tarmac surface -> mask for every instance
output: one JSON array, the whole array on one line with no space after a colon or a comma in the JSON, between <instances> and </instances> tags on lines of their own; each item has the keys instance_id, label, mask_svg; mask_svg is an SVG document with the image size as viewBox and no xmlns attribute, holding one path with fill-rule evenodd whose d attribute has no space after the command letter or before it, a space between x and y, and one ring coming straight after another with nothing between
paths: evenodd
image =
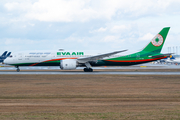
<instances>
[{"instance_id":1,"label":"tarmac surface","mask_svg":"<svg viewBox=\"0 0 180 120\"><path fill-rule=\"evenodd\" d=\"M16 72L16 68L14 67L1 67L0 70L0 74L12 74L12 75L16 74L20 75L25 74L33 74L31 75L40 74L45 74L49 75L53 74L62 75L79 75L83 74L90 75L101 75L105 74L110 75L180 75L180 66L178 65L169 65L155 64L151 64L147 63L149 64L144 64L135 66L121 67L94 67L94 72L85 72L83 71L83 67L79 68L78 68L75 70L60 70L59 66L51 67L20 67L21 71L20 72Z\"/></svg>"},{"instance_id":2,"label":"tarmac surface","mask_svg":"<svg viewBox=\"0 0 180 120\"><path fill-rule=\"evenodd\" d=\"M111 75L180 75L180 72L133 72L127 71L128 72L123 72L119 71L121 72L113 71L114 72L108 71L92 72L87 72L73 71L71 72L67 71L69 72L65 71L52 71L54 72L48 71L50 72L42 71L26 71L18 72L8 71L10 72L6 71L4 71L2 72L1 70L0 74L9 74L14 75L14 74L18 75L29 74L35 75L36 74L44 74L49 75L53 74L60 75L82 75L80 74L85 75L104 75L102 74Z\"/></svg>"},{"instance_id":3,"label":"tarmac surface","mask_svg":"<svg viewBox=\"0 0 180 120\"><path fill-rule=\"evenodd\" d=\"M74 75L78 74L79 75L81 74L86 75L84 74L89 75L104 75L102 74L111 75L180 75L180 72L94 72L90 73L86 72L0 72L0 74L9 74L14 75L14 74L18 75L29 74L35 75L36 74L42 74L40 75L44 74L49 75L51 74L62 75L60 74L64 75L68 75L66 74L70 75Z\"/></svg>"}]
</instances>

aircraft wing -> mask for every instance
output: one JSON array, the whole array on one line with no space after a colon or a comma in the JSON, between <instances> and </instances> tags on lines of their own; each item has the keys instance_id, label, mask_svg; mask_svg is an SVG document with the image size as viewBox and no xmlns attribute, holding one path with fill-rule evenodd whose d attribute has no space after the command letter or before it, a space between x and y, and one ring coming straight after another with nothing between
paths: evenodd
<instances>
[{"instance_id":1,"label":"aircraft wing","mask_svg":"<svg viewBox=\"0 0 180 120\"><path fill-rule=\"evenodd\" d=\"M149 56L155 58L162 57L166 57L164 56L169 57L174 53L167 53L169 54L164 54L151 56Z\"/></svg>"},{"instance_id":2,"label":"aircraft wing","mask_svg":"<svg viewBox=\"0 0 180 120\"><path fill-rule=\"evenodd\" d=\"M128 50L124 50L120 51L117 51L109 53L97 55L89 57L81 58L79 58L77 59L79 63L85 63L89 61L96 61L102 59L106 57L108 57L115 54L127 51Z\"/></svg>"}]
</instances>

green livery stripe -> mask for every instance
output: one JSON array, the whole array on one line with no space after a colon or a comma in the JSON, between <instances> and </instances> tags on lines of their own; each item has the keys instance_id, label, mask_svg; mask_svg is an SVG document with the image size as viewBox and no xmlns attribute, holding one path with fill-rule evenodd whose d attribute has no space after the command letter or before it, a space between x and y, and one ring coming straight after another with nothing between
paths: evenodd
<instances>
[{"instance_id":1,"label":"green livery stripe","mask_svg":"<svg viewBox=\"0 0 180 120\"><path fill-rule=\"evenodd\" d=\"M78 59L76 57L74 58L65 58L53 59L41 62L41 63L45 63L50 62L58 61L66 59ZM36 63L29 66L35 66L40 63Z\"/></svg>"},{"instance_id":2,"label":"green livery stripe","mask_svg":"<svg viewBox=\"0 0 180 120\"><path fill-rule=\"evenodd\" d=\"M77 59L77 57L73 57L75 58L63 58L55 59L47 60L42 62L36 63L24 63L12 64L10 65L17 66L56 66L60 65L60 60L69 59Z\"/></svg>"},{"instance_id":3,"label":"green livery stripe","mask_svg":"<svg viewBox=\"0 0 180 120\"><path fill-rule=\"evenodd\" d=\"M137 60L104 60L104 61L117 62L148 62L157 60L167 58L165 57L161 57L159 58L151 59Z\"/></svg>"}]
</instances>

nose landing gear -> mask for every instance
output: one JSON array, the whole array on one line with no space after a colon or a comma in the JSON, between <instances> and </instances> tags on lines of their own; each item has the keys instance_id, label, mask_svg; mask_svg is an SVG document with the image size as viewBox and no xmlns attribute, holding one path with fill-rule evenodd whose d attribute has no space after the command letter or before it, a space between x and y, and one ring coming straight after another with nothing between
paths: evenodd
<instances>
[{"instance_id":1,"label":"nose landing gear","mask_svg":"<svg viewBox=\"0 0 180 120\"><path fill-rule=\"evenodd\" d=\"M15 70L18 72L20 72L19 66L14 66L18 69Z\"/></svg>"}]
</instances>

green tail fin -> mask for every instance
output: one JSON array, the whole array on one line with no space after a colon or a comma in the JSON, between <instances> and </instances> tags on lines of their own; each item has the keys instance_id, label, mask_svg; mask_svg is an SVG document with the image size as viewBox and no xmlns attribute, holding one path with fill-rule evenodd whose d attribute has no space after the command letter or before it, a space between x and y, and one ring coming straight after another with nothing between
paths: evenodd
<instances>
[{"instance_id":1,"label":"green tail fin","mask_svg":"<svg viewBox=\"0 0 180 120\"><path fill-rule=\"evenodd\" d=\"M171 27L166 27L162 29L151 41L142 51L150 52L159 53L161 52L163 46L167 36L168 32L170 28Z\"/></svg>"}]
</instances>

